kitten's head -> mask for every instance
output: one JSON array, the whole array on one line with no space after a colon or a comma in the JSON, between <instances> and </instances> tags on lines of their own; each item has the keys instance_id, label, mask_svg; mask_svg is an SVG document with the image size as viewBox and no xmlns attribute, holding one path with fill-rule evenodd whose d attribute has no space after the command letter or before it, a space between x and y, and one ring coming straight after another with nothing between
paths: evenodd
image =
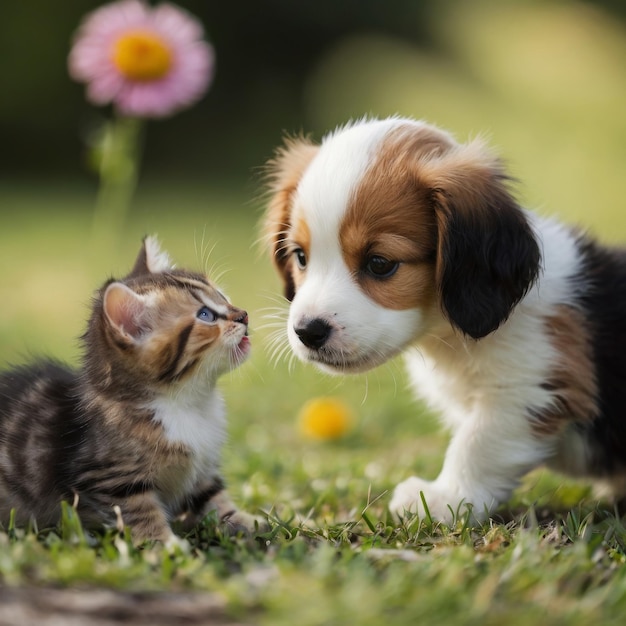
<instances>
[{"instance_id":1,"label":"kitten's head","mask_svg":"<svg viewBox=\"0 0 626 626\"><path fill-rule=\"evenodd\" d=\"M123 280L109 280L97 294L93 313L86 336L88 359L92 357L92 373L128 384L128 390L155 389L183 384L187 381L213 381L222 373L238 366L247 358L250 350L248 335L248 315L245 311L231 305L226 296L202 274L174 268L167 254L161 250L155 237L146 237L132 270Z\"/></svg>"}]
</instances>

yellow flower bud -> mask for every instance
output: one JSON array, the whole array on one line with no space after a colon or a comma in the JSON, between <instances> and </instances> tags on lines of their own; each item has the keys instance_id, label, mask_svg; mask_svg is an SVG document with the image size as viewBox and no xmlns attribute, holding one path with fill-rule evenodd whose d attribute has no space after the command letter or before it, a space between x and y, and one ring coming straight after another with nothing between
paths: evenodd
<instances>
[{"instance_id":1,"label":"yellow flower bud","mask_svg":"<svg viewBox=\"0 0 626 626\"><path fill-rule=\"evenodd\" d=\"M354 424L354 416L352 410L341 400L330 397L313 398L303 406L299 414L299 423L302 434L308 438L320 440L332 440L341 438L350 432Z\"/></svg>"}]
</instances>

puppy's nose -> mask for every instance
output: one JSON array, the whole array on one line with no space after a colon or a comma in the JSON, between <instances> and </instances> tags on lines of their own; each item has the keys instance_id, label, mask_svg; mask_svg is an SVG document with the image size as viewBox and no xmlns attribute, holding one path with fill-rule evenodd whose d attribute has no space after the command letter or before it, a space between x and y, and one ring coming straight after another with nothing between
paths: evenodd
<instances>
[{"instance_id":1,"label":"puppy's nose","mask_svg":"<svg viewBox=\"0 0 626 626\"><path fill-rule=\"evenodd\" d=\"M321 319L315 318L298 327L294 327L294 331L304 345L309 348L317 350L322 347L327 340L331 333L332 328L328 323Z\"/></svg>"}]
</instances>

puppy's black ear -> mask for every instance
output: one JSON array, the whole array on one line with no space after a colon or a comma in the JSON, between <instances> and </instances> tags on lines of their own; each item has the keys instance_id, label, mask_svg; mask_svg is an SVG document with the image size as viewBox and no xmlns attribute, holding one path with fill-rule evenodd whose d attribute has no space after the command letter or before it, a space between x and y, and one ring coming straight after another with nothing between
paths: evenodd
<instances>
[{"instance_id":1,"label":"puppy's black ear","mask_svg":"<svg viewBox=\"0 0 626 626\"><path fill-rule=\"evenodd\" d=\"M291 215L293 208L293 197L303 173L318 151L318 147L307 139L301 137L285 139L285 145L278 149L275 156L267 165L270 199L265 218L265 230L270 246L274 264L284 283L284 296L291 301L295 295L295 286L290 267L290 254L285 245L285 240L292 223Z\"/></svg>"},{"instance_id":2,"label":"puppy's black ear","mask_svg":"<svg viewBox=\"0 0 626 626\"><path fill-rule=\"evenodd\" d=\"M486 149L479 140L470 144L458 147L428 165L433 168L430 181L438 227L437 280L443 310L450 322L471 338L480 339L498 328L536 280L539 271L541 256L537 241L526 216L507 189L508 179L499 162Z\"/></svg>"}]
</instances>

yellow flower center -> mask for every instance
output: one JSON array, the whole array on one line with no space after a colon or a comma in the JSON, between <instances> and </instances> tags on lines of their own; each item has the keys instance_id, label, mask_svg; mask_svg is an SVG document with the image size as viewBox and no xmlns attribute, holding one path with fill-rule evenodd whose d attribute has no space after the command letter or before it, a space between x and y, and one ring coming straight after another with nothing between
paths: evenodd
<instances>
[{"instance_id":1,"label":"yellow flower center","mask_svg":"<svg viewBox=\"0 0 626 626\"><path fill-rule=\"evenodd\" d=\"M167 74L171 66L172 60L171 50L159 36L149 32L134 31L124 34L114 44L112 61L117 68L126 78L139 81L152 81L161 78Z\"/></svg>"}]
</instances>

